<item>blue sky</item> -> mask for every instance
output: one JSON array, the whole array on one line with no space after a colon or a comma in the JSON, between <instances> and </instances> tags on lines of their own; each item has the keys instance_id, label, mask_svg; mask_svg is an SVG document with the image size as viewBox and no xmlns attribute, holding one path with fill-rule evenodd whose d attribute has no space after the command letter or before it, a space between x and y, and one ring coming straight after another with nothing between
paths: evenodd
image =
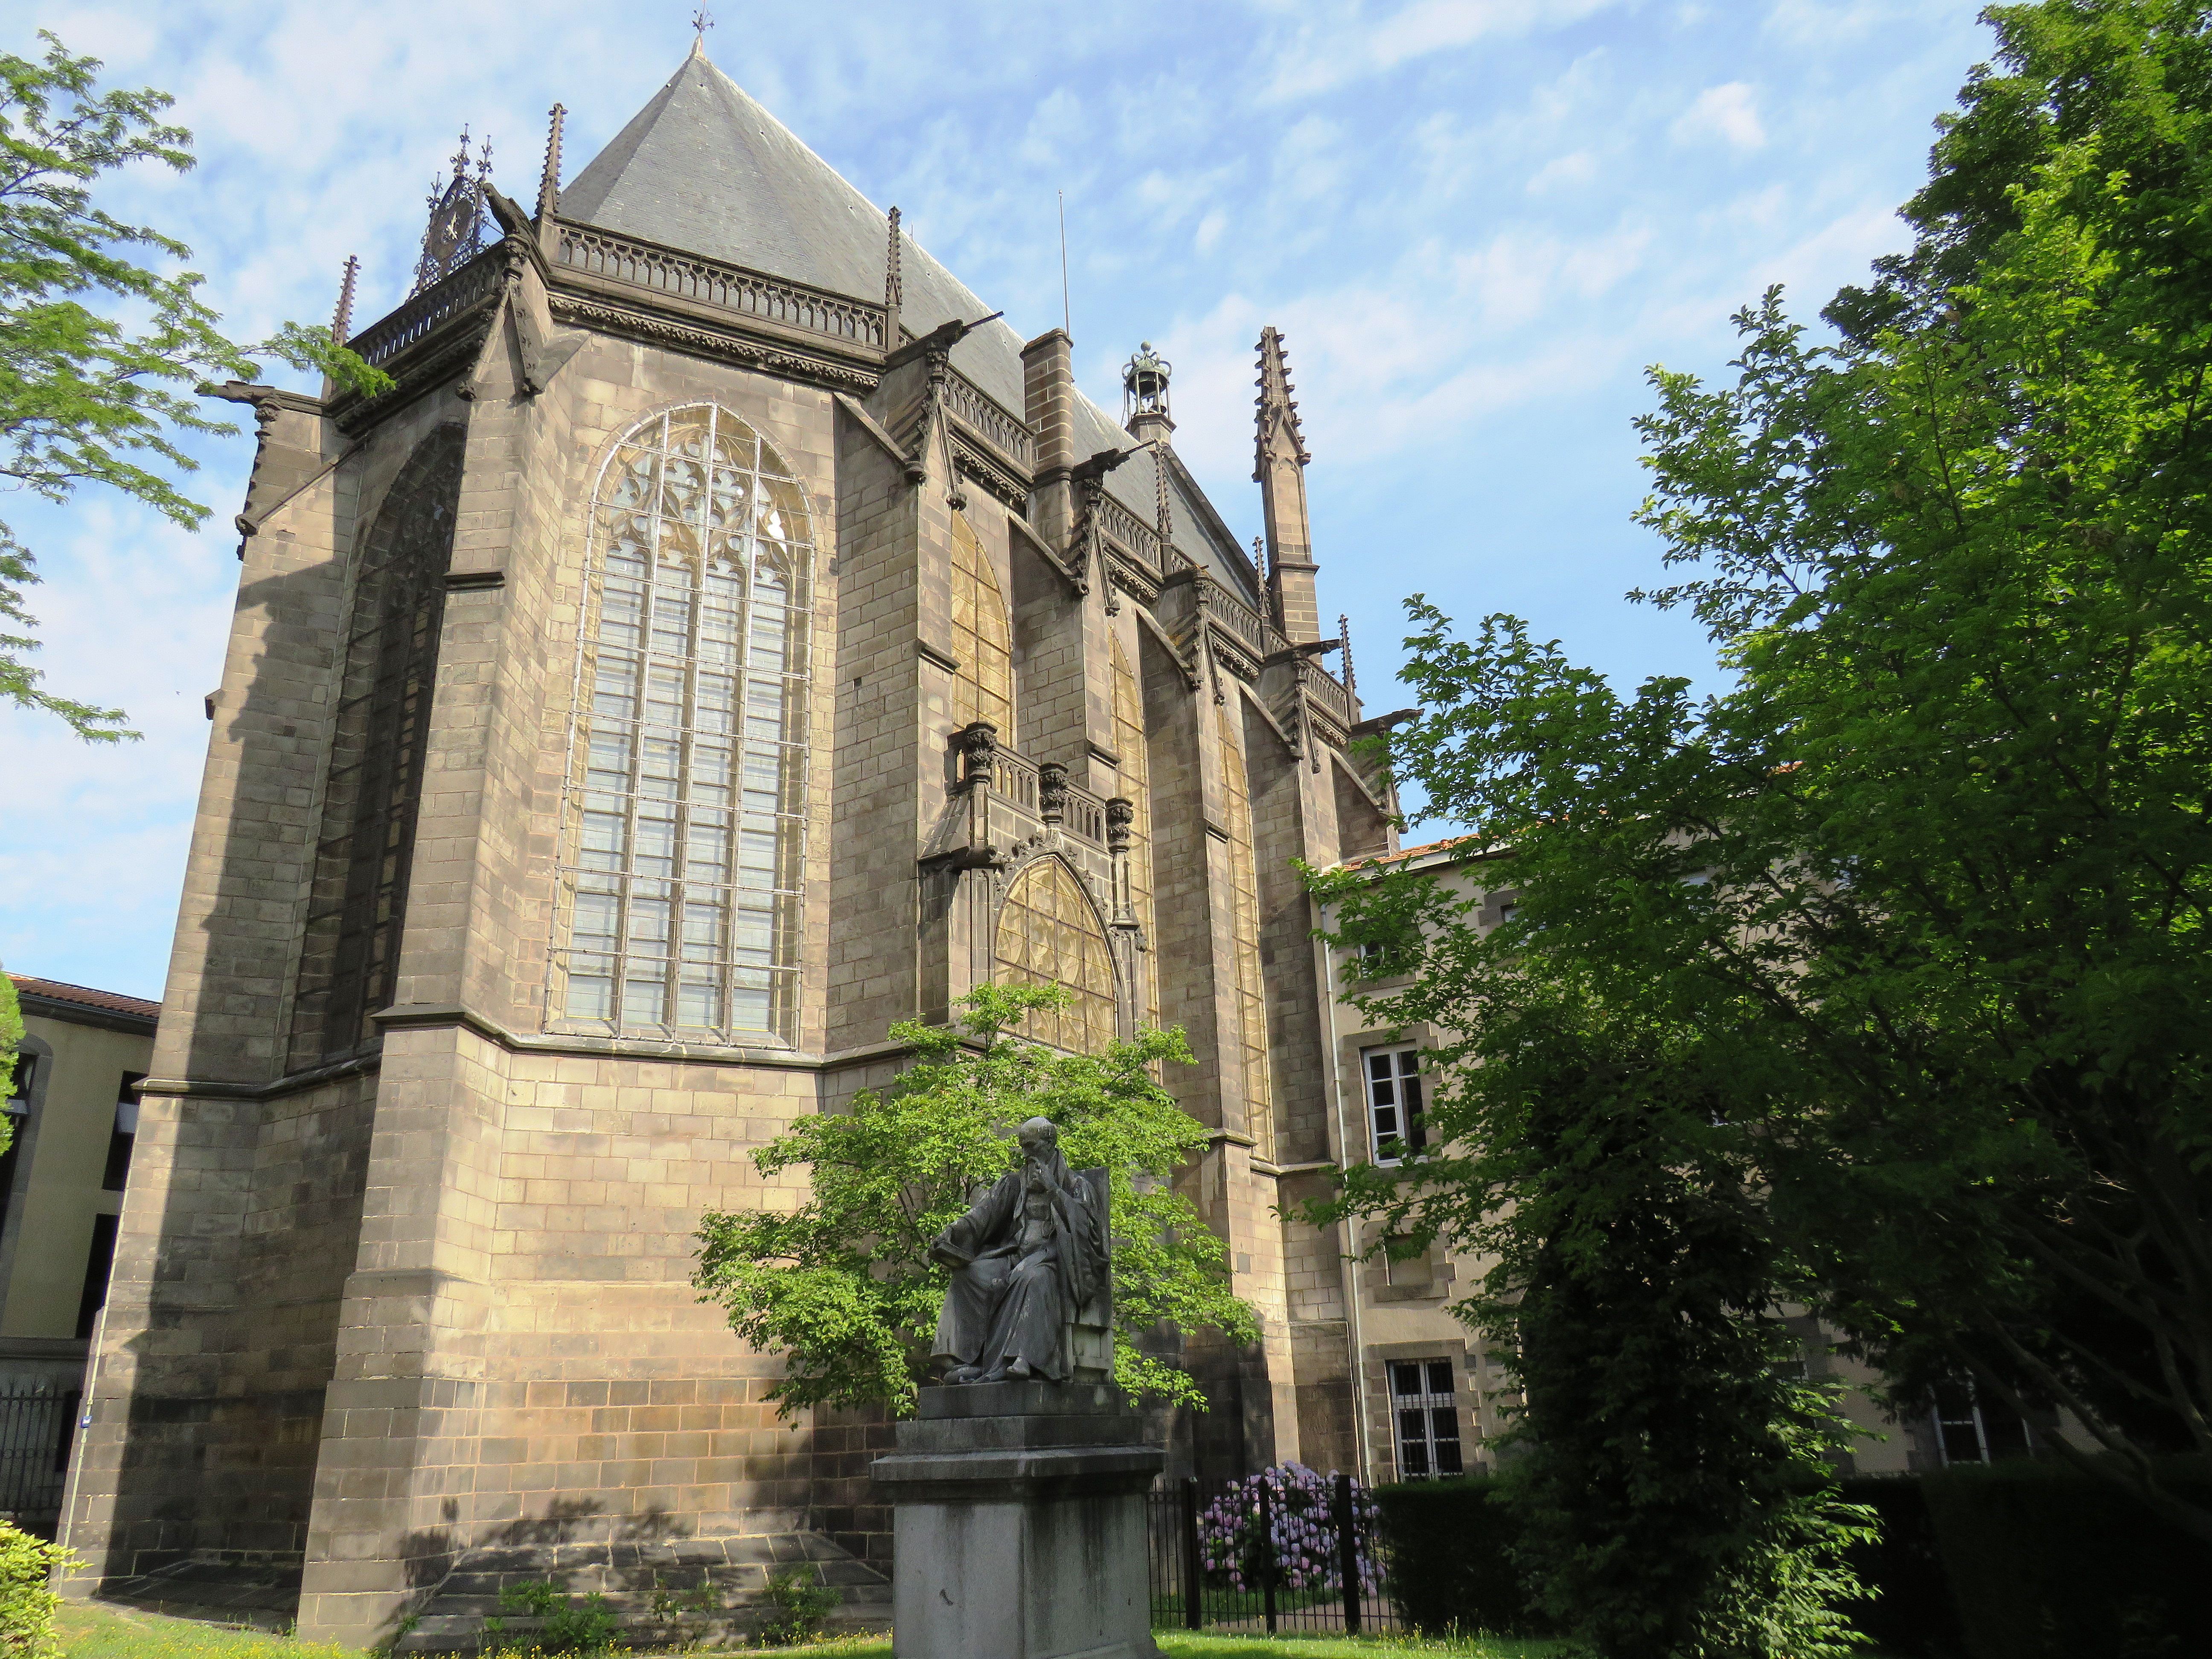
<instances>
[{"instance_id":1,"label":"blue sky","mask_svg":"<svg viewBox=\"0 0 2212 1659\"><path fill-rule=\"evenodd\" d=\"M837 3L770 8L723 0L709 54L875 202L900 204L916 238L1027 335L1060 320L1056 190L1066 191L1077 366L1091 396L1118 409L1119 364L1145 338L1173 360L1177 447L1241 534L1259 528L1250 471L1253 346L1263 322L1285 330L1303 410L1324 614L1348 611L1367 705L1392 708L1401 599L1420 590L1461 618L1510 610L1621 683L1711 667L1692 626L1622 602L1655 568L1656 544L1628 520L1644 489L1631 420L1649 405L1646 365L1722 372L1735 310L1779 281L1804 316L1905 237L1893 210L1923 177L1931 123L1989 45L1969 0L1393 0L1382 3ZM570 176L670 75L690 44L690 3L164 3L8 8L0 50L27 52L40 26L108 62L110 82L168 88L202 157L192 174L124 179L106 204L184 239L236 335L252 339L284 319L327 320L345 255L363 258L362 323L404 295L430 186L464 122L494 142L495 179L513 196L534 191L549 106L566 104ZM215 510L198 536L97 493L52 511L11 497L0 510L41 556L44 665L57 691L126 706L145 741L88 750L52 722L0 710L0 954L13 969L160 996L206 739L201 695L216 684L236 575L234 530L250 439L206 441L191 488Z\"/></svg>"}]
</instances>

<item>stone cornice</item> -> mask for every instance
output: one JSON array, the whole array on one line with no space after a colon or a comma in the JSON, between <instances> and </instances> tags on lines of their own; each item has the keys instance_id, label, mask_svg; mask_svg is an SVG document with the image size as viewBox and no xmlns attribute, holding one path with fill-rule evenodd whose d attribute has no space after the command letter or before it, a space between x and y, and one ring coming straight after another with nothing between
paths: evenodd
<instances>
[{"instance_id":1,"label":"stone cornice","mask_svg":"<svg viewBox=\"0 0 2212 1659\"><path fill-rule=\"evenodd\" d=\"M732 330L708 327L627 305L618 306L556 291L549 297L553 315L558 320L636 338L792 379L864 394L874 391L878 378L873 372L781 345L772 345Z\"/></svg>"},{"instance_id":2,"label":"stone cornice","mask_svg":"<svg viewBox=\"0 0 2212 1659\"><path fill-rule=\"evenodd\" d=\"M968 441L965 433L956 427L951 433L952 459L957 470L975 480L1018 514L1025 511L1029 492L1012 472L988 454L981 446Z\"/></svg>"}]
</instances>

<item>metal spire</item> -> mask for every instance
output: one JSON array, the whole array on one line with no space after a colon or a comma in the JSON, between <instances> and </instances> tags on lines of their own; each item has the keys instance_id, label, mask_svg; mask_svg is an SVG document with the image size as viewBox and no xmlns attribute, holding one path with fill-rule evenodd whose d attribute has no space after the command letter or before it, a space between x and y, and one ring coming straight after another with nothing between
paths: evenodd
<instances>
[{"instance_id":1,"label":"metal spire","mask_svg":"<svg viewBox=\"0 0 2212 1659\"><path fill-rule=\"evenodd\" d=\"M465 126L452 162L452 180L434 184L428 201L428 216L413 290L419 293L473 258L483 246L483 206L491 164L492 146L488 137L483 142L473 179L470 176L471 138Z\"/></svg>"},{"instance_id":2,"label":"metal spire","mask_svg":"<svg viewBox=\"0 0 2212 1659\"><path fill-rule=\"evenodd\" d=\"M695 41L691 55L702 57L705 56L703 45L705 33L714 26L715 21L711 12L702 6L694 12L691 20L695 31Z\"/></svg>"}]
</instances>

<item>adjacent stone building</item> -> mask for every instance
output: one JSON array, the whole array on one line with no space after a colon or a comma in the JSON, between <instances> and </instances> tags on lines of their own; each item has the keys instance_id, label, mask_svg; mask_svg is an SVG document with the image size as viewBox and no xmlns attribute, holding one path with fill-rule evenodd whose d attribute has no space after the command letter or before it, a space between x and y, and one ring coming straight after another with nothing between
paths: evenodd
<instances>
[{"instance_id":1,"label":"adjacent stone building","mask_svg":"<svg viewBox=\"0 0 2212 1659\"><path fill-rule=\"evenodd\" d=\"M1185 1028L1198 1060L1167 1079L1212 1140L1187 1178L1265 1328L1249 1352L1192 1351L1214 1407L1173 1426L1178 1467L1222 1474L1282 1459L1352 1468L1358 1455L1342 1241L1281 1218L1345 1154L1346 1105L1331 1071L1326 963L1293 859L1326 865L1392 847L1386 800L1347 750L1362 714L1322 635L1300 431L1279 336L1262 334L1255 470L1268 534L1257 567L1176 455L1166 364L1133 356L1118 422L1075 389L1066 333L1018 334L699 53L564 187L556 118L541 188L526 210L460 167L434 215L416 292L350 343L398 383L380 398L231 386L259 422L240 584L173 952L64 1535L110 1584L186 1561L303 1577L301 1634L368 1646L493 1557L690 1540L723 1559L879 1548L866 1481L871 1425L777 1415L762 1398L781 1361L744 1349L688 1285L700 1212L792 1201L745 1153L896 1067L886 1031L995 976L1064 983L1075 1004L1036 1036L1078 1048L1153 1020Z\"/></svg>"}]
</instances>

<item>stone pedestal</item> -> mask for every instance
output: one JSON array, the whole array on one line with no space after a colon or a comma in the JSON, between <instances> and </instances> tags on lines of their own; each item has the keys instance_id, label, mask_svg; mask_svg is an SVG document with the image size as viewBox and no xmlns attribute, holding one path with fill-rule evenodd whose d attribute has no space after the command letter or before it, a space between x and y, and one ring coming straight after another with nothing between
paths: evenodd
<instances>
[{"instance_id":1,"label":"stone pedestal","mask_svg":"<svg viewBox=\"0 0 2212 1659\"><path fill-rule=\"evenodd\" d=\"M894 1623L896 1659L1158 1659L1150 1632L1146 1492L1165 1462L1163 1450L1142 1443L1142 1419L1105 1384L1027 1382L921 1389L919 1417L898 1425L898 1452L876 1460L872 1471L879 1492L895 1506Z\"/></svg>"}]
</instances>

